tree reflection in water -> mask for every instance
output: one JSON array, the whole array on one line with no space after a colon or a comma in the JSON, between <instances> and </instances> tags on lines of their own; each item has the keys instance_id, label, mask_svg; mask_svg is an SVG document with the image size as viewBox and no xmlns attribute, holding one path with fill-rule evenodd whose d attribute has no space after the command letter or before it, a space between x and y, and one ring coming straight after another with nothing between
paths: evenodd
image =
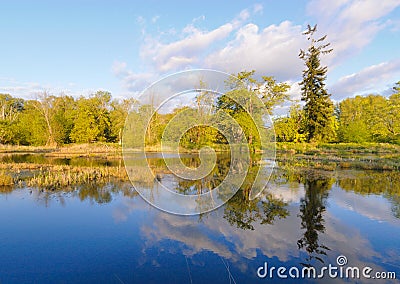
<instances>
[{"instance_id":1,"label":"tree reflection in water","mask_svg":"<svg viewBox=\"0 0 400 284\"><path fill-rule=\"evenodd\" d=\"M254 230L253 223L258 222L261 224L273 224L276 218L282 219L287 217L289 215L289 211L285 208L288 204L282 200L274 197L271 193L263 192L260 197L250 200L250 192L253 186L264 186L264 184L256 185L254 182L260 170L261 164L259 155L251 155L250 164L247 175L240 190L226 203L224 210L224 218L232 225L234 225L238 228L246 230Z\"/></svg>"},{"instance_id":2,"label":"tree reflection in water","mask_svg":"<svg viewBox=\"0 0 400 284\"><path fill-rule=\"evenodd\" d=\"M300 263L305 266L311 266L314 259L318 260L319 262L324 263L323 256L327 255L329 248L320 242L320 236L318 235L325 233L325 223L323 215L326 210L326 201L328 197L328 193L334 181L334 179L320 177L316 178L311 177L305 180L304 185L305 195L300 202L300 212L298 216L301 218L301 229L304 230L303 237L296 242L300 250L304 249L308 255L305 260L306 262Z\"/></svg>"},{"instance_id":3,"label":"tree reflection in water","mask_svg":"<svg viewBox=\"0 0 400 284\"><path fill-rule=\"evenodd\" d=\"M288 204L282 200L274 198L271 194L266 195L260 200L249 200L248 195L245 194L245 191L241 190L234 195L227 203L224 210L224 218L232 225L234 225L238 228L246 230L254 230L253 223L258 222L261 224L273 224L276 218L282 219L287 217L289 215L289 211L285 208Z\"/></svg>"},{"instance_id":4,"label":"tree reflection in water","mask_svg":"<svg viewBox=\"0 0 400 284\"><path fill-rule=\"evenodd\" d=\"M315 171L295 171L279 169L275 169L270 180L271 184L280 187L298 187L300 183L304 185L304 197L300 199L299 212L298 216L301 221L302 236L297 242L298 249L306 252L307 256L303 264L308 266L316 263L323 263L329 248L321 242L321 235L325 233L324 215L326 210L326 201L333 183L344 190L363 195L380 195L387 199L390 203L393 216L400 219L400 175L395 171L337 170L333 172L326 173ZM260 162L260 156L252 155L248 173L240 190L224 205L223 216L231 225L243 230L255 230L256 224L274 224L275 220L284 219L289 216L288 203L272 190L266 191L256 200L250 200L249 196L251 188L258 172L263 166ZM216 165L208 176L200 180L184 180L172 176L161 157L154 155L147 160L132 159L132 169L137 171L137 178L141 180L144 186L153 191L157 183L153 179L144 181L140 169L150 166L156 176L160 176L161 180L174 185L176 192L187 194L201 194L218 186L225 178L232 165L238 171L246 168L247 164L232 163L231 156L223 153L218 153ZM109 203L113 201L114 194L121 194L132 198L138 195L129 182L111 182L107 184L82 184L76 187L67 187L56 191L28 188L38 202L47 207L51 201L58 200L61 204L65 204L65 194L70 194L76 196L82 201L87 200L94 203ZM184 164L191 168L197 168L201 162L198 155L187 154L180 157ZM72 163L99 166L110 166L103 161L95 162L87 159L81 160L77 159L67 162ZM18 186L2 186L0 190L1 195L10 194ZM37 159L30 162L41 162L43 157L23 156L27 159ZM180 156L171 155L170 159L176 159ZM200 215L200 219L205 215Z\"/></svg>"}]
</instances>

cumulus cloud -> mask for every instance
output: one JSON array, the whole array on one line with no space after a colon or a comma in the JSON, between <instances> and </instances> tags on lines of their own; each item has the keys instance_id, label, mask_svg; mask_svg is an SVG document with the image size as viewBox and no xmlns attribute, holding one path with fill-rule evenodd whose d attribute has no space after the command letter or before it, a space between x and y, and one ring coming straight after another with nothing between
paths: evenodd
<instances>
[{"instance_id":1,"label":"cumulus cloud","mask_svg":"<svg viewBox=\"0 0 400 284\"><path fill-rule=\"evenodd\" d=\"M160 72L167 72L184 68L194 63L198 63L200 59L200 55L208 50L215 43L227 38L233 30L238 28L242 23L244 21L248 19L250 14L247 10L243 10L235 19L210 31L201 30L192 23L183 28L181 35L183 38L167 43L162 42L159 38L155 38L150 35L146 37L145 43L141 48L140 54L143 59L153 65L154 69Z\"/></svg>"},{"instance_id":2,"label":"cumulus cloud","mask_svg":"<svg viewBox=\"0 0 400 284\"><path fill-rule=\"evenodd\" d=\"M302 64L298 57L298 52L305 44L304 39L301 35L301 26L295 25L287 20L277 25L271 25L261 30L257 25L250 23L240 28L237 32L234 39L228 42L225 47L209 55L205 60L205 64L209 67L223 70L231 73L235 73L240 71L256 69L260 74L272 74L281 80L286 80L296 78L300 73L302 68Z\"/></svg>"},{"instance_id":3,"label":"cumulus cloud","mask_svg":"<svg viewBox=\"0 0 400 284\"><path fill-rule=\"evenodd\" d=\"M296 82L300 80L303 63L298 57L299 50L307 47L306 38L300 33L304 30L304 26L287 20L272 25L262 26L253 22L252 17L263 12L263 7L260 3L246 9L242 10L235 18L210 30L198 28L198 22L204 20L205 16L196 17L190 23L180 30L161 32L156 35L143 32L143 43L140 49L140 56L145 72L129 70L125 63L118 62L114 64L113 71L122 81L124 88L132 92L140 91L154 80L159 78L163 75L190 68L206 68L215 69L231 73L235 73L245 70L256 70L258 75L274 75L278 81ZM329 64L330 68L339 66L346 59L360 51L374 39L378 32L387 27L395 27L396 21L386 18L400 3L395 0L387 0L379 1L369 0L361 1L357 0L321 1L312 0L307 5L307 13L319 26L318 32L322 35L328 33L328 39L335 51L322 59L324 64ZM339 99L348 95L352 95L357 88L372 84L386 78L383 74L373 73L378 77L371 77L369 81L363 81L363 69L360 75L345 77L328 87L330 92L334 94L334 99ZM291 95L295 99L299 99L299 87L295 85ZM143 24L146 20L140 17L138 23ZM387 64L397 66L397 62ZM352 81L357 84L351 86Z\"/></svg>"},{"instance_id":4,"label":"cumulus cloud","mask_svg":"<svg viewBox=\"0 0 400 284\"><path fill-rule=\"evenodd\" d=\"M341 0L337 1L323 0L312 0L307 6L308 14L314 17L320 28L321 33L327 34L334 50L329 57L331 63L338 64L353 54L359 51L373 40L377 33L390 23L383 20L383 16L388 14L400 5L400 2L396 0L385 0L381 1L369 0L359 1L361 0Z\"/></svg>"},{"instance_id":5,"label":"cumulus cloud","mask_svg":"<svg viewBox=\"0 0 400 284\"><path fill-rule=\"evenodd\" d=\"M280 80L287 80L295 77L301 71L301 62L297 56L299 49L304 46L304 39L301 35L301 26L285 21L277 25L271 25L262 29L257 25L249 22L251 16L262 12L263 6L257 3L250 9L244 9L230 21L210 30L202 30L195 25L200 18L195 19L181 30L168 35L169 40L163 40L160 35L156 36L145 34L144 42L140 49L140 56L147 70L145 74L128 70L127 64L123 62L115 62L112 68L114 74L122 80L124 87L131 91L139 91L145 84L147 79L151 78L150 74L160 77L161 75L190 68L207 68L220 70L230 73L235 73L245 70L257 70L258 74L268 75L272 74ZM140 18L141 23L146 19ZM199 20L204 20L204 15Z\"/></svg>"},{"instance_id":6,"label":"cumulus cloud","mask_svg":"<svg viewBox=\"0 0 400 284\"><path fill-rule=\"evenodd\" d=\"M383 90L389 87L384 83L391 80L394 81L395 75L400 75L400 59L399 59L388 62L384 62L375 65L369 66L356 73L346 76L342 77L330 88L333 98L338 100L342 99L346 97L372 92L379 87Z\"/></svg>"}]
</instances>

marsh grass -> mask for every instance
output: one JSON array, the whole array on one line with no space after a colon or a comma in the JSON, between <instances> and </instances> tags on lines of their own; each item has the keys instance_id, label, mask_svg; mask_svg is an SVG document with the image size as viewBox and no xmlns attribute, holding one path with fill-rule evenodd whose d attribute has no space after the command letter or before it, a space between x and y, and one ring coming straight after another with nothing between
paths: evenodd
<instances>
[{"instance_id":1,"label":"marsh grass","mask_svg":"<svg viewBox=\"0 0 400 284\"><path fill-rule=\"evenodd\" d=\"M320 169L329 171L333 171L337 169L350 169L373 170L389 170L393 171L400 170L400 146L391 144L381 143L365 143L361 144L351 143L322 144L302 143L277 143L277 156L278 166L292 170L301 169Z\"/></svg>"},{"instance_id":2,"label":"marsh grass","mask_svg":"<svg viewBox=\"0 0 400 284\"><path fill-rule=\"evenodd\" d=\"M7 173L4 171L0 171L0 186L9 186L14 184L14 180L12 176L10 175L12 174Z\"/></svg>"},{"instance_id":3,"label":"marsh grass","mask_svg":"<svg viewBox=\"0 0 400 284\"><path fill-rule=\"evenodd\" d=\"M300 155L296 154L290 155L280 155L278 154L276 158L279 166L290 170L311 168L316 169L320 169L328 171L333 171L337 169L349 169L372 170L385 170L396 171L400 170L400 160L399 156L386 158L378 156L358 157L351 158L332 155L322 156L324 155Z\"/></svg>"},{"instance_id":4,"label":"marsh grass","mask_svg":"<svg viewBox=\"0 0 400 284\"><path fill-rule=\"evenodd\" d=\"M339 155L348 154L361 153L366 154L370 153L371 154L394 153L400 154L400 145L391 144L385 143L319 143L321 144L313 143L302 143L280 142L276 142L276 148L278 152L287 152L299 154L306 154L310 155L317 154L341 154Z\"/></svg>"},{"instance_id":5,"label":"marsh grass","mask_svg":"<svg viewBox=\"0 0 400 284\"><path fill-rule=\"evenodd\" d=\"M58 147L40 146L27 146L5 145L0 145L0 153L21 153L44 154L49 157L95 157L99 156L116 157L120 157L122 154L122 149L121 145L114 143L102 143L98 143L84 144L71 144Z\"/></svg>"},{"instance_id":6,"label":"marsh grass","mask_svg":"<svg viewBox=\"0 0 400 284\"><path fill-rule=\"evenodd\" d=\"M54 166L43 168L36 174L25 181L27 186L34 187L41 187L51 189L57 189L70 186L82 184L103 184L112 181L124 181L128 179L124 168L116 167L98 167L94 168L88 167L55 166Z\"/></svg>"},{"instance_id":7,"label":"marsh grass","mask_svg":"<svg viewBox=\"0 0 400 284\"><path fill-rule=\"evenodd\" d=\"M114 159L112 155L119 156L120 145L109 145L105 143L92 145L88 144L80 145L72 145L56 150L44 149L45 155L57 153L62 156L75 155L82 156L93 155L93 159L85 159L76 158L70 159L68 165L61 165L53 163L45 158L39 160L34 159L29 163L23 162L19 163L6 159L0 165L0 186L25 186L45 188L53 190L85 184L103 184L113 181L129 181L122 159ZM327 144L293 143L277 143L277 153L276 158L278 167L294 171L305 171L313 169L331 172L340 169L379 170L396 171L400 170L400 146L388 144ZM130 181L143 183L144 185L154 183L154 176L148 175L147 162L138 160L132 160L132 164L127 166L130 176ZM170 173L165 170L165 166L157 159L149 163L152 171L161 176ZM22 147L15 153L19 154L28 149L32 151L39 151L39 149L31 147L27 148ZM0 146L0 152L5 149L12 150L9 146ZM106 161L106 163L97 163L93 161ZM100 153L108 151L106 156ZM44 152L38 152L41 156Z\"/></svg>"},{"instance_id":8,"label":"marsh grass","mask_svg":"<svg viewBox=\"0 0 400 284\"><path fill-rule=\"evenodd\" d=\"M0 186L11 185L37 187L51 189L55 190L60 188L83 184L103 184L112 181L127 181L128 177L123 166L85 167L80 166L60 165L45 164L23 163L5 163L0 165Z\"/></svg>"}]
</instances>

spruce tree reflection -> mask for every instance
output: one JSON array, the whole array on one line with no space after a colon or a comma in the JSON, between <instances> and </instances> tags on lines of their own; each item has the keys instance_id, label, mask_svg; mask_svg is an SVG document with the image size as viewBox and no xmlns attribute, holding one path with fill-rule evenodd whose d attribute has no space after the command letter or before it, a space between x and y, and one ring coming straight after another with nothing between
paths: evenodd
<instances>
[{"instance_id":1,"label":"spruce tree reflection","mask_svg":"<svg viewBox=\"0 0 400 284\"><path fill-rule=\"evenodd\" d=\"M328 192L335 180L322 177L314 178L316 177L311 177L304 182L305 195L300 202L300 214L298 215L301 219L301 229L305 230L302 238L297 241L298 248L301 250L303 249L307 252L306 263L300 263L305 266L311 266L314 258L324 264L323 256L326 255L329 248L320 242L319 238L319 234L323 234L325 231L324 219L323 215L326 209L326 200L328 196Z\"/></svg>"}]
</instances>

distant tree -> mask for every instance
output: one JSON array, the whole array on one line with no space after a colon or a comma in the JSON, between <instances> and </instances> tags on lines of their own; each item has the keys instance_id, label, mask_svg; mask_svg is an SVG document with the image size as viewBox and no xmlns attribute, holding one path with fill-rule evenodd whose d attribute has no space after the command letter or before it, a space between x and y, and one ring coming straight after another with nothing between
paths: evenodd
<instances>
[{"instance_id":1,"label":"distant tree","mask_svg":"<svg viewBox=\"0 0 400 284\"><path fill-rule=\"evenodd\" d=\"M16 127L18 122L19 116L23 110L24 102L22 99L14 98L8 94L0 94L0 144L18 144L19 140L19 134Z\"/></svg>"},{"instance_id":2,"label":"distant tree","mask_svg":"<svg viewBox=\"0 0 400 284\"><path fill-rule=\"evenodd\" d=\"M122 143L122 131L124 127L125 121L127 117L129 112L132 108L133 106L138 104L137 100L136 100L132 98L128 99L124 99L120 101L118 100L113 100L111 103L110 119L111 125L111 140L120 144Z\"/></svg>"},{"instance_id":3,"label":"distant tree","mask_svg":"<svg viewBox=\"0 0 400 284\"><path fill-rule=\"evenodd\" d=\"M321 66L320 59L321 54L324 55L330 53L333 49L327 49L330 43L325 44L322 42L326 39L326 35L318 39L313 38L317 28L317 26L312 27L308 24L308 30L304 33L308 38L311 43L307 50L308 51L300 50L299 57L305 62L306 68L303 72L303 78L301 83L302 99L305 103L304 107L306 122L306 131L308 134L308 141L313 141L317 142L322 141L329 141L333 139L335 135L334 112L333 104L330 98L330 94L325 90L325 83L327 70L327 66Z\"/></svg>"},{"instance_id":4,"label":"distant tree","mask_svg":"<svg viewBox=\"0 0 400 284\"><path fill-rule=\"evenodd\" d=\"M78 100L75 115L74 125L69 136L73 142L82 143L89 143L97 141L109 141L111 136L111 127L109 109L109 105L111 98L111 94L107 92L99 91L89 98L82 97Z\"/></svg>"},{"instance_id":5,"label":"distant tree","mask_svg":"<svg viewBox=\"0 0 400 284\"><path fill-rule=\"evenodd\" d=\"M191 129L182 137L184 143L181 145L185 147L196 148L200 148L206 145L211 146L213 143L218 142L215 138L219 136L218 131L208 126L213 113L215 113L215 107L214 102L216 95L215 93L207 90L208 88L206 82L200 80L198 88L197 87L198 92L195 98L196 106L197 126Z\"/></svg>"},{"instance_id":6,"label":"distant tree","mask_svg":"<svg viewBox=\"0 0 400 284\"><path fill-rule=\"evenodd\" d=\"M53 122L54 124L53 130L56 141L58 145L71 143L70 135L72 130L74 126L74 113L76 110L76 102L74 98L70 96L62 95L55 98L55 103L56 107L54 110Z\"/></svg>"},{"instance_id":7,"label":"distant tree","mask_svg":"<svg viewBox=\"0 0 400 284\"><path fill-rule=\"evenodd\" d=\"M23 109L23 101L22 99L14 98L10 95L8 94L0 94L0 120L6 120L10 122L13 122L17 120L18 115Z\"/></svg>"},{"instance_id":8,"label":"distant tree","mask_svg":"<svg viewBox=\"0 0 400 284\"><path fill-rule=\"evenodd\" d=\"M25 101L24 107L24 111L20 115L17 128L20 135L19 142L18 144L39 146L43 146L49 141L47 124L42 114L38 108L38 102L34 100Z\"/></svg>"},{"instance_id":9,"label":"distant tree","mask_svg":"<svg viewBox=\"0 0 400 284\"><path fill-rule=\"evenodd\" d=\"M338 119L339 123L338 134L339 140L343 142L350 142L359 143L371 141L372 137L368 123L369 117L367 117L367 112L366 98L358 96L354 98L349 98L345 99L339 103L338 110Z\"/></svg>"},{"instance_id":10,"label":"distant tree","mask_svg":"<svg viewBox=\"0 0 400 284\"><path fill-rule=\"evenodd\" d=\"M357 96L354 98L348 98L339 103L338 114L339 125L338 132L339 140L343 142L381 142L400 143L400 93L395 93L388 98L379 95Z\"/></svg>"},{"instance_id":11,"label":"distant tree","mask_svg":"<svg viewBox=\"0 0 400 284\"><path fill-rule=\"evenodd\" d=\"M276 136L276 140L279 142L304 142L307 138L307 134L303 133L305 120L304 110L302 110L300 105L297 102L290 107L289 115L286 117L282 117L275 119L274 123L274 127Z\"/></svg>"},{"instance_id":12,"label":"distant tree","mask_svg":"<svg viewBox=\"0 0 400 284\"><path fill-rule=\"evenodd\" d=\"M392 89L396 92L390 96L388 103L388 107L384 117L385 117L384 123L389 133L390 138L391 142L395 142L399 144L400 144L400 81L396 83L396 86Z\"/></svg>"},{"instance_id":13,"label":"distant tree","mask_svg":"<svg viewBox=\"0 0 400 284\"><path fill-rule=\"evenodd\" d=\"M46 131L47 136L46 145L53 146L57 144L55 136L53 120L57 102L56 97L51 95L46 91L38 95L38 99L31 102L31 104L38 112L38 113L43 119L45 123Z\"/></svg>"}]
</instances>

